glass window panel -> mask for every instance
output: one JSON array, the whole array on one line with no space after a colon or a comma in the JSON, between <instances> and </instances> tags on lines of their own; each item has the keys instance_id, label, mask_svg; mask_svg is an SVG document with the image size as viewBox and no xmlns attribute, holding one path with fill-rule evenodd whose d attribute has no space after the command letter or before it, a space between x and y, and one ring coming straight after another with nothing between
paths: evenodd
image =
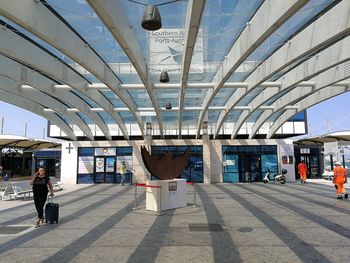
<instances>
[{"instance_id":1,"label":"glass window panel","mask_svg":"<svg viewBox=\"0 0 350 263\"><path fill-rule=\"evenodd\" d=\"M242 110L234 110L232 111L228 114L225 122L235 122L233 123L237 122L238 119L242 112Z\"/></svg>"},{"instance_id":2,"label":"glass window panel","mask_svg":"<svg viewBox=\"0 0 350 263\"><path fill-rule=\"evenodd\" d=\"M125 67L132 67L129 59L123 51L116 40L91 7L87 4L85 0L62 0L58 1L54 0L47 0L48 4L73 27L76 32L82 37L111 68L116 74L119 73L118 77L122 83L135 83L134 80L138 80L139 83L139 78L137 74L133 74L131 78L128 71L126 69L126 74L120 74L120 71L116 72L113 70L119 69L119 66L127 65Z\"/></svg>"},{"instance_id":3,"label":"glass window panel","mask_svg":"<svg viewBox=\"0 0 350 263\"><path fill-rule=\"evenodd\" d=\"M159 82L159 75L163 69L168 71L170 80L170 83L181 81L180 80L182 55L183 51L184 25L185 27L186 2L182 1L158 6L162 19L162 29L153 32L144 30L141 26L141 21L145 7L144 5L141 5L131 1L123 0L121 3L128 18L129 23L133 28L139 45L148 64L148 70L152 78L152 82ZM147 1L142 1L142 3L146 5L150 4L155 5L165 2L163 1Z\"/></svg>"},{"instance_id":4,"label":"glass window panel","mask_svg":"<svg viewBox=\"0 0 350 263\"><path fill-rule=\"evenodd\" d=\"M244 96L244 98L239 102L238 102L237 106L248 106L251 101L265 89L260 87L259 87L257 88L256 88Z\"/></svg>"},{"instance_id":5,"label":"glass window panel","mask_svg":"<svg viewBox=\"0 0 350 263\"><path fill-rule=\"evenodd\" d=\"M330 0L311 0L283 24L254 51L246 60L245 63L252 63L259 64L268 57L276 50L282 46L294 34L324 9L333 2ZM253 68L245 70L250 74L253 70ZM242 79L239 81L243 81Z\"/></svg>"},{"instance_id":6,"label":"glass window panel","mask_svg":"<svg viewBox=\"0 0 350 263\"><path fill-rule=\"evenodd\" d=\"M236 90L236 88L221 88L213 100L210 105L213 106L225 106L225 105L234 93Z\"/></svg>"},{"instance_id":7,"label":"glass window panel","mask_svg":"<svg viewBox=\"0 0 350 263\"><path fill-rule=\"evenodd\" d=\"M187 150L191 151L190 152L190 158L189 162L187 166L182 173L180 177L187 180L192 182L203 183L203 150L202 146L152 146L151 149L152 155L162 159L166 152L172 152L174 157L181 155ZM151 179L157 179L153 174Z\"/></svg>"},{"instance_id":8,"label":"glass window panel","mask_svg":"<svg viewBox=\"0 0 350 263\"><path fill-rule=\"evenodd\" d=\"M132 124L136 123L136 121L132 113L130 112L121 112L119 113L124 123L127 124L134 123Z\"/></svg>"},{"instance_id":9,"label":"glass window panel","mask_svg":"<svg viewBox=\"0 0 350 263\"><path fill-rule=\"evenodd\" d=\"M262 2L261 0L252 0L248 1L236 0L231 1L221 0L218 1L210 0L206 2L203 16L200 27L203 29L203 34L204 44L202 47L204 60L207 64L204 71L204 75L211 81L218 68L220 65L217 61L222 61L230 49L245 27L247 22L250 20Z\"/></svg>"},{"instance_id":10,"label":"glass window panel","mask_svg":"<svg viewBox=\"0 0 350 263\"><path fill-rule=\"evenodd\" d=\"M172 107L178 107L179 101L179 90L175 89L157 89L156 91L156 95L160 107L166 107L164 106L168 103L171 103Z\"/></svg>"},{"instance_id":11,"label":"glass window panel","mask_svg":"<svg viewBox=\"0 0 350 263\"><path fill-rule=\"evenodd\" d=\"M126 106L123 102L115 93L111 91L103 90L104 91L100 91L111 103L115 108L125 108Z\"/></svg>"},{"instance_id":12,"label":"glass window panel","mask_svg":"<svg viewBox=\"0 0 350 263\"><path fill-rule=\"evenodd\" d=\"M64 115L57 113L53 113L55 114L66 123L66 124L71 126L72 124L73 126L73 122L68 118Z\"/></svg>"},{"instance_id":13,"label":"glass window panel","mask_svg":"<svg viewBox=\"0 0 350 263\"><path fill-rule=\"evenodd\" d=\"M218 119L221 112L222 111L214 111L210 110L212 111L208 111L208 122L211 123L216 123Z\"/></svg>"},{"instance_id":14,"label":"glass window panel","mask_svg":"<svg viewBox=\"0 0 350 263\"><path fill-rule=\"evenodd\" d=\"M79 147L78 150L78 156L94 156L94 148L92 147Z\"/></svg>"},{"instance_id":15,"label":"glass window panel","mask_svg":"<svg viewBox=\"0 0 350 263\"><path fill-rule=\"evenodd\" d=\"M265 110L256 110L250 115L249 115L246 121L247 122L253 122L253 123L257 121L257 120L264 111Z\"/></svg>"},{"instance_id":16,"label":"glass window panel","mask_svg":"<svg viewBox=\"0 0 350 263\"><path fill-rule=\"evenodd\" d=\"M261 169L264 175L269 171L270 173L270 178L273 178L273 175L278 173L278 167L277 152L276 154L268 155L261 155Z\"/></svg>"},{"instance_id":17,"label":"glass window panel","mask_svg":"<svg viewBox=\"0 0 350 263\"><path fill-rule=\"evenodd\" d=\"M91 107L94 108L99 108L98 104L97 104L81 92L79 91L69 91L74 94L80 98Z\"/></svg>"},{"instance_id":18,"label":"glass window panel","mask_svg":"<svg viewBox=\"0 0 350 263\"><path fill-rule=\"evenodd\" d=\"M165 125L166 124L174 124L175 127L179 126L178 125L178 112L176 111L162 111L161 113L161 117Z\"/></svg>"},{"instance_id":19,"label":"glass window panel","mask_svg":"<svg viewBox=\"0 0 350 263\"><path fill-rule=\"evenodd\" d=\"M183 111L182 114L182 122L183 124L187 124L191 125L192 124L195 128L197 125L200 111Z\"/></svg>"},{"instance_id":20,"label":"glass window panel","mask_svg":"<svg viewBox=\"0 0 350 263\"><path fill-rule=\"evenodd\" d=\"M97 114L101 117L105 124L115 124L116 122L108 113L104 112L97 112Z\"/></svg>"},{"instance_id":21,"label":"glass window panel","mask_svg":"<svg viewBox=\"0 0 350 263\"><path fill-rule=\"evenodd\" d=\"M303 111L298 113L288 120L289 121L305 121L305 113L307 112Z\"/></svg>"},{"instance_id":22,"label":"glass window panel","mask_svg":"<svg viewBox=\"0 0 350 263\"><path fill-rule=\"evenodd\" d=\"M153 107L152 103L146 90L129 90L129 92L134 101L138 108L139 107L144 108Z\"/></svg>"},{"instance_id":23,"label":"glass window panel","mask_svg":"<svg viewBox=\"0 0 350 263\"><path fill-rule=\"evenodd\" d=\"M184 106L187 107L201 107L203 103L203 100L207 92L207 89L186 89L185 92Z\"/></svg>"},{"instance_id":24,"label":"glass window panel","mask_svg":"<svg viewBox=\"0 0 350 263\"><path fill-rule=\"evenodd\" d=\"M79 115L80 118L83 119L84 122L89 125L91 124L95 124L95 123L89 116L84 113L80 112L75 113L78 115Z\"/></svg>"}]
</instances>

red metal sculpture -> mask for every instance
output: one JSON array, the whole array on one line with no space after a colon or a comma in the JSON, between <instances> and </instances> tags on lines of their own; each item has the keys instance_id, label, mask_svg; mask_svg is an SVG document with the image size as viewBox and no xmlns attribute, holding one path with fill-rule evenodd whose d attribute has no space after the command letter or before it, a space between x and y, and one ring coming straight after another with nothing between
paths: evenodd
<instances>
[{"instance_id":1,"label":"red metal sculpture","mask_svg":"<svg viewBox=\"0 0 350 263\"><path fill-rule=\"evenodd\" d=\"M186 167L189 161L190 154L188 149L182 156L173 157L173 153L169 152L165 153L165 156L159 158L151 155L144 146L141 146L141 153L143 161L148 171L153 175L162 180L171 180L180 176L182 172Z\"/></svg>"}]
</instances>

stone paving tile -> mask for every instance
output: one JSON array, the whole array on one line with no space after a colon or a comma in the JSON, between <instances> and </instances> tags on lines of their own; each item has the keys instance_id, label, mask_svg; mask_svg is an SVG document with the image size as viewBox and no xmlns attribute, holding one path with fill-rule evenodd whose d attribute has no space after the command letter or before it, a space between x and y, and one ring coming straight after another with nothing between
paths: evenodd
<instances>
[{"instance_id":1,"label":"stone paving tile","mask_svg":"<svg viewBox=\"0 0 350 263\"><path fill-rule=\"evenodd\" d=\"M145 200L139 202L140 209L132 211L134 196L133 188L110 185L95 185L79 190L79 186L75 186L76 192L62 191L56 200L61 204L59 224L46 224L39 228L22 235L0 237L0 262L139 262L322 262L348 262L350 247L350 222L349 218L350 202L331 199L333 189L330 183L314 180L304 186L291 183L284 186L271 184L227 184L197 185L197 200L200 207L189 207L165 211L164 216L156 216L154 212L145 211ZM1 204L8 201L0 201L0 222L20 224L34 224L34 208L33 201L16 201L6 204L6 209L2 210ZM224 232L201 232L189 231L188 223L219 223L224 227ZM188 203L193 202L192 192L187 197ZM141 190L138 196L143 195Z\"/></svg>"}]
</instances>

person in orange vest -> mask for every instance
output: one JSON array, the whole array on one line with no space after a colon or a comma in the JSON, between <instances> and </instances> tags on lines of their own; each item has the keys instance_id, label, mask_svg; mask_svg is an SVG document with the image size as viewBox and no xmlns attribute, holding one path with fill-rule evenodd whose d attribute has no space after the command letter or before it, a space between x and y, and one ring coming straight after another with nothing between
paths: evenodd
<instances>
[{"instance_id":1,"label":"person in orange vest","mask_svg":"<svg viewBox=\"0 0 350 263\"><path fill-rule=\"evenodd\" d=\"M306 165L303 159L298 165L298 172L300 176L300 182L302 183L306 183L308 170Z\"/></svg>"},{"instance_id":2,"label":"person in orange vest","mask_svg":"<svg viewBox=\"0 0 350 263\"><path fill-rule=\"evenodd\" d=\"M345 192L344 183L347 183L346 169L341 166L340 162L335 162L334 173L333 182L335 186L337 197L337 199L343 199L343 193L346 200L348 198L348 194Z\"/></svg>"}]
</instances>

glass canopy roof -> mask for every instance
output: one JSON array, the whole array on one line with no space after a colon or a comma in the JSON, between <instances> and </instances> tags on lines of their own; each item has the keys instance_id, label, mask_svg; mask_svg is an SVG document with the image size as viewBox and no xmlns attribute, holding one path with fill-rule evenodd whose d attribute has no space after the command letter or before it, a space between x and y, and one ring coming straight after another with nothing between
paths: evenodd
<instances>
[{"instance_id":1,"label":"glass canopy roof","mask_svg":"<svg viewBox=\"0 0 350 263\"><path fill-rule=\"evenodd\" d=\"M198 138L203 132L203 123L209 124L210 136L231 135L244 123L256 124L251 132L260 134L259 129L263 123L268 122L270 127L295 110L285 121L294 121L291 116L305 110L303 99L308 94L288 100L294 89L302 89L299 83L317 81L317 75L326 73L329 68L341 62L336 61L331 65L306 73L306 64L317 56L345 38L348 28L338 28L339 33L327 39L327 29L319 29L318 25L334 19L341 19L343 9L347 8L347 1L318 0L290 1L236 0L107 0L103 1L83 0L55 0L27 1L14 0L0 3L0 23L4 29L1 38L12 38L17 40L13 49L26 49L29 55L16 54L9 46L0 46L0 54L14 61L22 73L16 78L15 74L0 72L4 76L18 82L21 86L28 85L56 99L65 109L74 108L73 114L89 125L96 125L103 130L104 125L117 125L125 138L145 135L146 123L150 124L155 135L192 135ZM161 14L162 28L155 31L148 31L140 27L144 11L148 5L156 6ZM70 127L81 128L73 119L60 113L41 104ZM301 35L312 27L315 37L302 43ZM165 70L169 75L169 83L160 83L160 75ZM44 79L38 84L33 79L39 73ZM296 78L298 71L304 71L304 76ZM323 34L325 39L316 39L317 34ZM99 117L103 123L94 123ZM50 88L47 92L40 84ZM42 56L47 62L36 59ZM73 100L80 100L75 106ZM17 8L24 8L22 13Z\"/></svg>"}]
</instances>

